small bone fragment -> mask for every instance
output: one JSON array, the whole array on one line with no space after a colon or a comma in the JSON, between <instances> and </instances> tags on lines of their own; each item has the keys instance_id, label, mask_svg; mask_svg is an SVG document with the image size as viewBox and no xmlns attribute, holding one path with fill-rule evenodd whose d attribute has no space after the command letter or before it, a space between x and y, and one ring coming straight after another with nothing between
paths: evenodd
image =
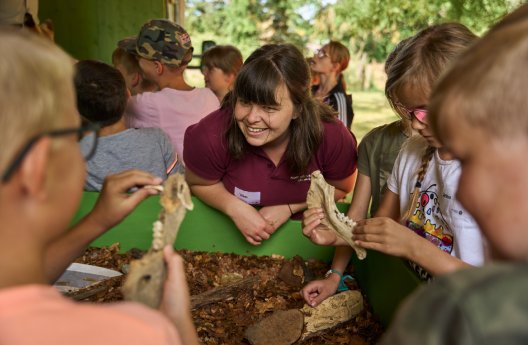
<instances>
[{"instance_id":1,"label":"small bone fragment","mask_svg":"<svg viewBox=\"0 0 528 345\"><path fill-rule=\"evenodd\" d=\"M334 195L335 187L326 182L321 172L318 170L311 173L311 181L310 188L307 195L307 202L308 208L322 208L325 213L325 217L322 221L322 224L326 226L338 236L347 242L355 251L358 258L362 260L366 257L366 250L356 245L352 239L352 233L356 223L338 210L334 200Z\"/></svg>"}]
</instances>

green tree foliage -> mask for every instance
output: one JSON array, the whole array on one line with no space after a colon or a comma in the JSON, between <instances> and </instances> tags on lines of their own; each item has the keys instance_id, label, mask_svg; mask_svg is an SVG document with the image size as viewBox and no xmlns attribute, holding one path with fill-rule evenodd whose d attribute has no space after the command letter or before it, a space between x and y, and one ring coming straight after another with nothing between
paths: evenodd
<instances>
[{"instance_id":1,"label":"green tree foliage","mask_svg":"<svg viewBox=\"0 0 528 345\"><path fill-rule=\"evenodd\" d=\"M331 39L340 41L350 48L352 55L352 59L356 66L357 74L353 83L363 89L369 86L365 73L366 66L373 61L382 62L399 41L432 24L455 21L463 23L476 33L481 34L504 15L527 0L325 0L187 0L186 26L193 38L198 34L207 39L213 39L222 44L229 43L238 47L246 57L255 49L263 44L290 42L307 52L307 45L327 42Z\"/></svg>"},{"instance_id":2,"label":"green tree foliage","mask_svg":"<svg viewBox=\"0 0 528 345\"><path fill-rule=\"evenodd\" d=\"M222 42L233 44L243 51L249 52L266 43L293 43L303 49L313 33L310 20L305 19L299 14L298 9L309 4L316 3L316 0L254 0L204 1L192 0L187 2L187 8L186 25L190 30L192 34L198 33L205 34Z\"/></svg>"},{"instance_id":3,"label":"green tree foliage","mask_svg":"<svg viewBox=\"0 0 528 345\"><path fill-rule=\"evenodd\" d=\"M360 54L365 52L370 60L383 61L387 55L401 39L408 37L427 26L437 23L456 21L464 24L478 34L483 32L507 13L520 4L520 1L504 0L395 0L388 1L381 0L343 0L331 5L321 6L315 19L318 30L313 33L316 37L330 37L346 42Z\"/></svg>"}]
</instances>

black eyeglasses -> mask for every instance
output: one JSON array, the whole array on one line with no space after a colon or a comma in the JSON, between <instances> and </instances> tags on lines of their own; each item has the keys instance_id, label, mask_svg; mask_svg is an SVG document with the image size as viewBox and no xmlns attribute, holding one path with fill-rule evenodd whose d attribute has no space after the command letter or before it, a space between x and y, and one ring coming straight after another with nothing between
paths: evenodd
<instances>
[{"instance_id":1,"label":"black eyeglasses","mask_svg":"<svg viewBox=\"0 0 528 345\"><path fill-rule=\"evenodd\" d=\"M97 144L97 132L99 129L99 125L89 123L77 128L72 128L53 130L41 133L31 138L22 148L15 157L2 176L2 183L7 182L20 165L27 154L35 143L42 138L47 136L52 137L57 137L74 134L77 134L79 142L82 138L86 138L83 143L83 147L82 151L84 155L85 160L89 160L94 154Z\"/></svg>"}]
</instances>

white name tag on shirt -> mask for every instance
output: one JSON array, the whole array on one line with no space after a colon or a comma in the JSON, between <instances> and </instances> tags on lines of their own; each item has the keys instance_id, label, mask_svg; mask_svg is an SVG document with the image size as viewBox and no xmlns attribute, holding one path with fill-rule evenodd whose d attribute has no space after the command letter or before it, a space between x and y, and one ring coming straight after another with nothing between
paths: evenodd
<instances>
[{"instance_id":1,"label":"white name tag on shirt","mask_svg":"<svg viewBox=\"0 0 528 345\"><path fill-rule=\"evenodd\" d=\"M261 193L259 192L251 192L245 191L236 187L234 189L234 195L240 199L248 204L252 204L252 205L256 204L260 204L261 197Z\"/></svg>"}]
</instances>

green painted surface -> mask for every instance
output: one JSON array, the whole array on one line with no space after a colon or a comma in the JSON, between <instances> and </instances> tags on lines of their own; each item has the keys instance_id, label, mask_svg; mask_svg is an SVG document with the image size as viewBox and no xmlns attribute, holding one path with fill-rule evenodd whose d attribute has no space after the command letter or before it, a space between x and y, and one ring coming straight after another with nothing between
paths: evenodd
<instances>
[{"instance_id":1,"label":"green painted surface","mask_svg":"<svg viewBox=\"0 0 528 345\"><path fill-rule=\"evenodd\" d=\"M55 29L55 42L77 59L97 59L110 63L112 53L116 46L117 41L125 37L136 35L143 24L150 19L165 17L165 1L161 0L41 0L39 4L39 17L41 21L48 18L52 19Z\"/></svg>"},{"instance_id":2,"label":"green painted surface","mask_svg":"<svg viewBox=\"0 0 528 345\"><path fill-rule=\"evenodd\" d=\"M230 219L221 213L193 197L194 210L188 211L180 229L175 246L178 249L189 249L199 251L233 253L244 255L267 255L278 254L289 258L298 254L305 259L313 258L329 262L333 255L333 247L316 246L303 236L300 221L289 220L268 240L258 247L248 244ZM385 327L389 324L402 300L418 286L419 280L401 259L389 256L369 250L366 260L360 261L354 257L355 276L374 312ZM138 206L135 211L120 224L93 242L92 246L107 246L117 242L121 243L121 250L126 251L132 248L149 249L152 239L152 223L156 220L161 209L158 197L150 197ZM90 211L95 203L98 193L85 192L80 208L75 218L77 220ZM337 204L343 213L347 210L348 204Z\"/></svg>"}]
</instances>

